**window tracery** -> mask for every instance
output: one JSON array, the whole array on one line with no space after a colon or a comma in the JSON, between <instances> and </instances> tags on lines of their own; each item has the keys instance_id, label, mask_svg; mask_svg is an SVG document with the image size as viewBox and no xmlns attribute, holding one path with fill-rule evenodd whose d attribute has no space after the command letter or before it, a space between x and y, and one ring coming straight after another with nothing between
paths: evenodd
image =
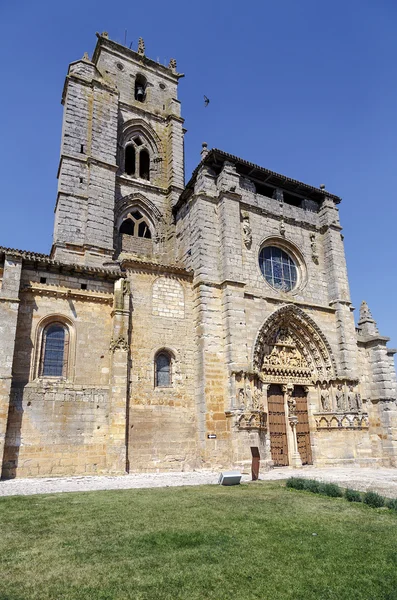
<instances>
[{"instance_id":1,"label":"window tracery","mask_svg":"<svg viewBox=\"0 0 397 600\"><path fill-rule=\"evenodd\" d=\"M147 144L143 141L141 137L137 135L130 140L125 146L124 155L124 172L132 177L144 179L150 182L150 170L151 166L150 153Z\"/></svg>"},{"instance_id":2,"label":"window tracery","mask_svg":"<svg viewBox=\"0 0 397 600\"><path fill-rule=\"evenodd\" d=\"M147 220L140 211L134 210L133 212L128 214L126 219L122 223L119 230L119 233L129 235L133 237L138 237L142 238L151 239L152 236L149 224Z\"/></svg>"}]
</instances>

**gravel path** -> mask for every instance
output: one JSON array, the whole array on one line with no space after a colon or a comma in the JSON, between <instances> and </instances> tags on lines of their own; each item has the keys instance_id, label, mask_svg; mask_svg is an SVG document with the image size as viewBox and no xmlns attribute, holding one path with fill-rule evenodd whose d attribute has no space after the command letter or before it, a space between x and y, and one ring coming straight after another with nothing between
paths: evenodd
<instances>
[{"instance_id":1,"label":"gravel path","mask_svg":"<svg viewBox=\"0 0 397 600\"><path fill-rule=\"evenodd\" d=\"M150 474L134 474L114 477L98 476L58 478L17 479L0 482L0 496L27 495L67 492L160 487L211 484L218 484L219 472L203 470L183 473L177 472ZM301 469L275 468L261 476L262 481L287 479L291 475L338 483L345 487L351 487L360 491L373 490L391 498L397 498L397 469L381 468L377 469L369 468L348 467L317 468L309 466ZM243 475L243 481L250 481L250 475Z\"/></svg>"}]
</instances>

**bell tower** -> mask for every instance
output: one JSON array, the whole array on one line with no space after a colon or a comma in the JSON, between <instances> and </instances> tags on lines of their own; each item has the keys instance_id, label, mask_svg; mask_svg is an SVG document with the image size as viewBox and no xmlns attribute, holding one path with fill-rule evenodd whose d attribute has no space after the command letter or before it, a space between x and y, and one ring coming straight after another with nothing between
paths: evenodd
<instances>
[{"instance_id":1,"label":"bell tower","mask_svg":"<svg viewBox=\"0 0 397 600\"><path fill-rule=\"evenodd\" d=\"M82 59L69 65L62 98L64 112L52 256L57 260L95 266L99 266L122 255L162 255L164 260L172 260L174 228L172 218L172 209L184 188L183 121L177 96L178 81L183 75L177 72L175 58L166 66L147 58L141 37L136 51L108 39L107 33L97 34L98 40L92 59L85 54Z\"/></svg>"}]
</instances>

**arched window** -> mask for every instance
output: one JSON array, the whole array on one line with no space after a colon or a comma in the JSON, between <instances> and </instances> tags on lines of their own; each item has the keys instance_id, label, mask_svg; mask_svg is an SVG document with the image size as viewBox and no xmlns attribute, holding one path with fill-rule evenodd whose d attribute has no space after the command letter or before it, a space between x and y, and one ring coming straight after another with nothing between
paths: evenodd
<instances>
[{"instance_id":1,"label":"arched window","mask_svg":"<svg viewBox=\"0 0 397 600\"><path fill-rule=\"evenodd\" d=\"M41 354L40 372L39 375L43 377L66 377L67 371L69 340L69 333L68 328L62 323L58 322L54 322L47 325L43 332Z\"/></svg>"},{"instance_id":2,"label":"arched window","mask_svg":"<svg viewBox=\"0 0 397 600\"><path fill-rule=\"evenodd\" d=\"M141 178L144 179L149 180L150 166L150 160L148 151L146 149L142 149L140 153L140 169L139 173Z\"/></svg>"},{"instance_id":3,"label":"arched window","mask_svg":"<svg viewBox=\"0 0 397 600\"><path fill-rule=\"evenodd\" d=\"M134 97L135 95L135 100L142 102L144 102L146 98L146 89L147 83L146 78L139 74L136 76L135 85L135 90Z\"/></svg>"},{"instance_id":4,"label":"arched window","mask_svg":"<svg viewBox=\"0 0 397 600\"><path fill-rule=\"evenodd\" d=\"M151 239L152 235L146 218L137 210L133 211L135 212L130 213L126 219L122 223L119 230L120 234L126 234L134 237L138 237L142 238Z\"/></svg>"},{"instance_id":5,"label":"arched window","mask_svg":"<svg viewBox=\"0 0 397 600\"><path fill-rule=\"evenodd\" d=\"M126 146L125 151L125 172L129 175L135 175L136 165L136 154L134 146L130 144Z\"/></svg>"},{"instance_id":6,"label":"arched window","mask_svg":"<svg viewBox=\"0 0 397 600\"><path fill-rule=\"evenodd\" d=\"M171 366L172 363L170 354L165 351L161 351L156 355L155 360L155 387L170 387L172 383L172 379Z\"/></svg>"},{"instance_id":7,"label":"arched window","mask_svg":"<svg viewBox=\"0 0 397 600\"><path fill-rule=\"evenodd\" d=\"M141 137L137 136L130 140L125 147L124 154L124 170L126 174L135 177L139 177L143 179L150 180L150 153Z\"/></svg>"},{"instance_id":8,"label":"arched window","mask_svg":"<svg viewBox=\"0 0 397 600\"><path fill-rule=\"evenodd\" d=\"M134 234L134 229L135 225L133 220L130 218L128 218L122 222L120 229L120 234L125 234L133 236Z\"/></svg>"}]
</instances>

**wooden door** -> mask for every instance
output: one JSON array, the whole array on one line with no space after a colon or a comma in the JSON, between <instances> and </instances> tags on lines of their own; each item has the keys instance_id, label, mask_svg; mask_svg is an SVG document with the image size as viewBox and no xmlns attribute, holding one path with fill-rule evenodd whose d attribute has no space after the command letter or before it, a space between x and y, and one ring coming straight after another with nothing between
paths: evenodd
<instances>
[{"instance_id":1,"label":"wooden door","mask_svg":"<svg viewBox=\"0 0 397 600\"><path fill-rule=\"evenodd\" d=\"M288 448L287 441L286 422L284 406L284 396L280 386L276 385L270 385L268 392L268 411L269 427L271 447L271 455L275 466L288 466Z\"/></svg>"},{"instance_id":2,"label":"wooden door","mask_svg":"<svg viewBox=\"0 0 397 600\"><path fill-rule=\"evenodd\" d=\"M307 404L307 394L301 386L294 386L293 396L296 398L296 414L298 421L296 428L298 450L301 458L302 464L312 464L312 457L310 439L310 435Z\"/></svg>"}]
</instances>

